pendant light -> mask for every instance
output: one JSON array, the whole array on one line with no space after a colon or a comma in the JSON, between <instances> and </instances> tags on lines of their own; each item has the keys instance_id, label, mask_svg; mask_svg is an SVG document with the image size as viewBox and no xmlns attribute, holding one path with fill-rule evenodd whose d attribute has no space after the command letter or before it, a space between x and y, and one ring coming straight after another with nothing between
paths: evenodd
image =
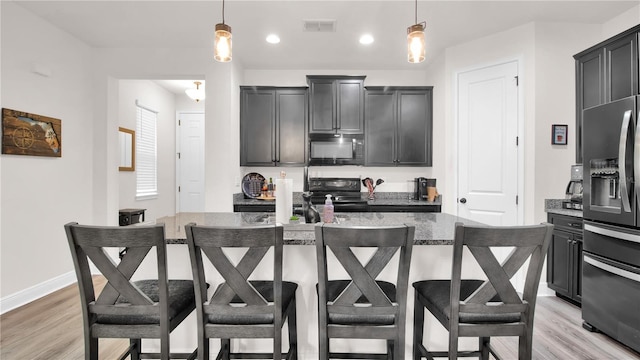
<instances>
[{"instance_id":1,"label":"pendant light","mask_svg":"<svg viewBox=\"0 0 640 360\"><path fill-rule=\"evenodd\" d=\"M425 48L425 36L424 31L426 24L426 22L418 23L417 18L417 0L415 0L415 24L407 28L407 32L408 60L411 63L419 63L424 61L426 49Z\"/></svg>"},{"instance_id":2,"label":"pendant light","mask_svg":"<svg viewBox=\"0 0 640 360\"><path fill-rule=\"evenodd\" d=\"M205 93L204 89L200 89L199 87L202 83L198 81L193 82L196 86L195 90L193 88L185 90L186 95L197 102L204 99L205 97Z\"/></svg>"},{"instance_id":3,"label":"pendant light","mask_svg":"<svg viewBox=\"0 0 640 360\"><path fill-rule=\"evenodd\" d=\"M231 27L225 24L224 19L224 0L222 0L222 23L215 24L214 57L216 61L221 62L230 62L232 59L232 40Z\"/></svg>"}]
</instances>

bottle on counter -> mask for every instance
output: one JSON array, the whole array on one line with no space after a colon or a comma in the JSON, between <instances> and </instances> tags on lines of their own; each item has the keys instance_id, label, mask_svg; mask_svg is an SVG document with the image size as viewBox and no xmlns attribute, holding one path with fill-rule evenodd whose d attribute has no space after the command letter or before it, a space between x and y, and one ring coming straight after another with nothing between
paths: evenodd
<instances>
[{"instance_id":1,"label":"bottle on counter","mask_svg":"<svg viewBox=\"0 0 640 360\"><path fill-rule=\"evenodd\" d=\"M272 178L270 176L269 180L268 189L268 196L270 197L274 197L275 186L274 186Z\"/></svg>"},{"instance_id":2,"label":"bottle on counter","mask_svg":"<svg viewBox=\"0 0 640 360\"><path fill-rule=\"evenodd\" d=\"M333 222L334 214L334 206L331 199L331 194L327 194L324 206L323 217L323 222L326 223L331 223Z\"/></svg>"}]
</instances>

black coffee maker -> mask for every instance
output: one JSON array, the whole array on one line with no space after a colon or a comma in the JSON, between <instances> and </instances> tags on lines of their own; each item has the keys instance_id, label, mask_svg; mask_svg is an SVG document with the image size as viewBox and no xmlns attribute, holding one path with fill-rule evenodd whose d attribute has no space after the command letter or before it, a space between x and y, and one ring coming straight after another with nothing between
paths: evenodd
<instances>
[{"instance_id":1,"label":"black coffee maker","mask_svg":"<svg viewBox=\"0 0 640 360\"><path fill-rule=\"evenodd\" d=\"M418 200L427 200L427 187L431 185L429 185L429 179L428 179L424 177L417 177L419 178L415 178L415 199Z\"/></svg>"},{"instance_id":2,"label":"black coffee maker","mask_svg":"<svg viewBox=\"0 0 640 360\"><path fill-rule=\"evenodd\" d=\"M583 201L583 169L582 165L572 165L571 170L571 177L566 189L566 198L563 202L563 208L567 209L571 209L582 210L583 208L582 199Z\"/></svg>"}]
</instances>

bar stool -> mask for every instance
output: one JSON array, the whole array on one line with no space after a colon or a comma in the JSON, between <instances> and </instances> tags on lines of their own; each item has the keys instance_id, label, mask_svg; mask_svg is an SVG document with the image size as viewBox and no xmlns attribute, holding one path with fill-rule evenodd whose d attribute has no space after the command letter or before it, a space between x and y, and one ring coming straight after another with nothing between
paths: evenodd
<instances>
[{"instance_id":1,"label":"bar stool","mask_svg":"<svg viewBox=\"0 0 640 360\"><path fill-rule=\"evenodd\" d=\"M171 354L169 344L170 334L196 307L193 280L168 280L166 248L164 233L164 225L117 227L99 226L83 226L76 223L68 223L65 228L78 281L83 317L85 348L85 360L98 360L98 338L130 338L130 346L120 358L130 355L132 360L137 360L141 358L158 358L166 360L173 358L187 358L196 354L182 353ZM153 247L156 253L157 273L156 278L134 281L130 281L139 266ZM108 282L96 299L89 260L97 267ZM144 338L160 339L160 353L142 353L140 341ZM106 252L110 248L116 249L126 247L127 251L123 253L120 262L116 263Z\"/></svg>"},{"instance_id":2,"label":"bar stool","mask_svg":"<svg viewBox=\"0 0 640 360\"><path fill-rule=\"evenodd\" d=\"M406 305L408 278L415 227L409 226L348 227L331 224L317 224L315 230L318 273L319 281L317 287L319 310L319 359L340 358L383 358L404 359L406 312ZM359 353L361 354L330 352L329 341L333 338L382 339L387 340L387 353L383 354ZM328 249L333 253L341 266L347 273L349 278L337 280L330 277L327 263ZM364 266L353 252L352 248L372 248L376 250ZM385 268L395 273L395 282L375 280ZM399 254L398 268L393 269L387 265L397 252Z\"/></svg>"},{"instance_id":3,"label":"bar stool","mask_svg":"<svg viewBox=\"0 0 640 360\"><path fill-rule=\"evenodd\" d=\"M297 359L296 298L297 283L282 281L283 226L279 225L240 227L214 227L198 226L192 223L185 226L195 284L198 332L198 359L209 359L209 338L219 338L222 342L216 359L249 358ZM230 338L273 338L273 351L269 353L253 353L231 352ZM207 297L206 280L207 273L204 267L205 259L212 264L218 274L224 278L225 282L219 285L210 298ZM264 278L259 280L248 280L256 268L261 263L270 249L273 261L273 275L269 278L264 274L259 274ZM234 266L225 252L225 248L248 248L241 260ZM286 354L281 353L282 328L286 321L288 325L289 339L289 350Z\"/></svg>"},{"instance_id":4,"label":"bar stool","mask_svg":"<svg viewBox=\"0 0 640 360\"><path fill-rule=\"evenodd\" d=\"M534 226L492 227L466 226L457 222L455 229L452 275L452 280L429 280L414 282L415 293L414 312L414 360L423 358L446 357L453 359L460 357L478 357L489 360L489 353L500 359L490 344L490 336L519 336L519 359L532 359L532 345L533 323L537 292L543 265L554 225L544 224ZM424 311L425 307L449 332L449 351L428 351L423 343ZM467 248L487 277L487 280L470 280L461 278L463 258L463 248ZM458 351L458 337L479 337L479 351L462 352ZM528 263L523 294L518 294L510 280L517 272ZM504 262L499 263L492 251L491 247L508 247L513 249Z\"/></svg>"}]
</instances>

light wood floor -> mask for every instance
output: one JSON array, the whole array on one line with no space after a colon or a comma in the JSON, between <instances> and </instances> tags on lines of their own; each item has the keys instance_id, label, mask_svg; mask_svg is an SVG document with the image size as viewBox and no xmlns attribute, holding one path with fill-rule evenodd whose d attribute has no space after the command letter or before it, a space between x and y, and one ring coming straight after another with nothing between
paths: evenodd
<instances>
[{"instance_id":1,"label":"light wood floor","mask_svg":"<svg viewBox=\"0 0 640 360\"><path fill-rule=\"evenodd\" d=\"M0 360L67 360L82 359L84 355L81 315L78 290L75 284L0 316ZM540 297L537 304L534 337L534 359L539 360L628 360L640 360L640 354L622 345L599 333L591 333L581 328L581 309L555 297ZM114 359L127 348L128 340L100 339L100 359ZM504 359L517 359L517 340L512 338L492 338L492 342Z\"/></svg>"}]
</instances>

